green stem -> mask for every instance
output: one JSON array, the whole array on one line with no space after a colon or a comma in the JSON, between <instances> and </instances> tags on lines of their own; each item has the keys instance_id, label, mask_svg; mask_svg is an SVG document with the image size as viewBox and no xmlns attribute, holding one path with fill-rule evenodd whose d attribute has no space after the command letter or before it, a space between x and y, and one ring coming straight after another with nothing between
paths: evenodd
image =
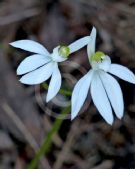
<instances>
[{"instance_id":1,"label":"green stem","mask_svg":"<svg viewBox=\"0 0 135 169\"><path fill-rule=\"evenodd\" d=\"M59 130L61 126L64 119L64 117L62 118L57 118L54 123L52 129L50 130L43 143L39 150L35 156L32 160L27 169L35 169L39 160L40 160L40 158L48 152L52 143L53 138L54 136ZM67 107L64 109L63 110L60 116L62 115L66 117L66 116L70 111L70 107L71 106Z\"/></svg>"},{"instance_id":2,"label":"green stem","mask_svg":"<svg viewBox=\"0 0 135 169\"><path fill-rule=\"evenodd\" d=\"M71 96L72 94L72 92L70 91L68 91L64 89L60 89L59 93L60 93L67 96ZM43 88L47 90L48 88L48 87L47 83L44 83L42 84Z\"/></svg>"}]
</instances>

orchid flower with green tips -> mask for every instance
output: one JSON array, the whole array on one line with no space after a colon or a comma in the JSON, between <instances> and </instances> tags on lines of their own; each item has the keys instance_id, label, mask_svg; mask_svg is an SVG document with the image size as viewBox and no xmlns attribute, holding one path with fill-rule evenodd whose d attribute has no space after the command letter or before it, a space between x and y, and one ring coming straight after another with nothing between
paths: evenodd
<instances>
[{"instance_id":1,"label":"orchid flower with green tips","mask_svg":"<svg viewBox=\"0 0 135 169\"><path fill-rule=\"evenodd\" d=\"M17 70L17 75L23 75L19 82L30 85L34 85L39 84L45 81L51 77L51 80L49 86L46 100L47 102L51 100L59 92L61 85L61 75L58 66L58 62L62 62L68 59L69 55L87 45L89 41L89 36L85 37L80 39L72 43L68 46L59 46L55 48L54 48L52 53L49 53L46 48L45 48L40 44L31 40L19 40L9 44L12 46L18 48L34 53L36 53L28 57L22 61Z\"/></svg>"},{"instance_id":2,"label":"orchid flower with green tips","mask_svg":"<svg viewBox=\"0 0 135 169\"><path fill-rule=\"evenodd\" d=\"M94 103L102 117L106 120L107 123L112 124L114 119L113 118L112 107L117 117L120 119L123 117L124 108L123 97L121 89L118 83L113 76L109 75L111 74L131 83L135 84L135 75L127 68L121 65L117 64L111 64L111 60L109 56L100 51L95 52L96 34L96 30L97 29L93 28L90 36L90 40L88 45L87 48L87 52L90 64L92 68L87 74L78 81L74 88L72 95L72 105L71 118L74 119L77 115L84 103L86 98L89 91L89 89Z\"/></svg>"}]
</instances>

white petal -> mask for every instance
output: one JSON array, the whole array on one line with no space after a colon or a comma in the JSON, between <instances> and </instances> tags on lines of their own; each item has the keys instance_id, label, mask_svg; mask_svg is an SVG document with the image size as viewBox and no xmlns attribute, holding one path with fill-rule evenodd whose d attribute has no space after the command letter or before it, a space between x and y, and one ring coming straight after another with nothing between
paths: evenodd
<instances>
[{"instance_id":1,"label":"white petal","mask_svg":"<svg viewBox=\"0 0 135 169\"><path fill-rule=\"evenodd\" d=\"M110 68L108 72L122 79L131 83L135 84L135 76L129 69L124 66L117 64L111 64Z\"/></svg>"},{"instance_id":2,"label":"white petal","mask_svg":"<svg viewBox=\"0 0 135 169\"><path fill-rule=\"evenodd\" d=\"M96 29L97 28L93 27L92 32L91 31L89 42L87 48L87 53L90 60L91 54L92 56L95 52L95 48L96 44L95 46L96 40Z\"/></svg>"},{"instance_id":3,"label":"white petal","mask_svg":"<svg viewBox=\"0 0 135 169\"><path fill-rule=\"evenodd\" d=\"M46 100L48 102L54 97L56 96L60 89L61 85L61 76L58 66L57 62L56 64L53 71L51 79L49 86L49 87Z\"/></svg>"},{"instance_id":4,"label":"white petal","mask_svg":"<svg viewBox=\"0 0 135 169\"><path fill-rule=\"evenodd\" d=\"M32 85L39 84L47 80L51 75L53 71L54 65L54 64L55 63L51 62L47 64L46 65L41 67L41 68L34 70L34 71L27 74L23 76L20 80L20 82L24 83L25 84Z\"/></svg>"},{"instance_id":5,"label":"white petal","mask_svg":"<svg viewBox=\"0 0 135 169\"><path fill-rule=\"evenodd\" d=\"M103 83L105 89L107 93L107 95L110 101L115 113L117 117L121 119L123 115L124 109L123 97L122 92L120 86L116 80L110 75L105 72L101 71L103 72L100 72L100 76Z\"/></svg>"},{"instance_id":6,"label":"white petal","mask_svg":"<svg viewBox=\"0 0 135 169\"><path fill-rule=\"evenodd\" d=\"M40 44L34 41L30 40L20 40L18 41L17 41L10 43L11 46L25 50L31 52L43 55L50 55L46 48L45 48Z\"/></svg>"},{"instance_id":7,"label":"white petal","mask_svg":"<svg viewBox=\"0 0 135 169\"><path fill-rule=\"evenodd\" d=\"M22 61L17 69L17 75L21 75L29 72L34 70L50 61L51 61L51 58L47 57L49 56L35 54L35 55L30 56L25 59Z\"/></svg>"},{"instance_id":8,"label":"white petal","mask_svg":"<svg viewBox=\"0 0 135 169\"><path fill-rule=\"evenodd\" d=\"M68 59L66 58L65 58L61 56L60 56L58 51L60 46L57 46L57 47L53 49L53 53L50 55L53 61L58 62L62 62Z\"/></svg>"},{"instance_id":9,"label":"white petal","mask_svg":"<svg viewBox=\"0 0 135 169\"><path fill-rule=\"evenodd\" d=\"M90 40L90 36L87 36L82 38L78 40L77 40L69 45L68 47L70 48L70 53L76 52L77 51L82 48L88 44Z\"/></svg>"},{"instance_id":10,"label":"white petal","mask_svg":"<svg viewBox=\"0 0 135 169\"><path fill-rule=\"evenodd\" d=\"M74 119L76 117L82 106L83 105L88 93L88 91L90 87L90 83L92 78L93 72L92 70L88 72L84 77L79 80L75 86L74 90L73 90L71 102L72 102L71 118L72 119Z\"/></svg>"},{"instance_id":11,"label":"white petal","mask_svg":"<svg viewBox=\"0 0 135 169\"><path fill-rule=\"evenodd\" d=\"M110 57L106 56L104 57L106 58L102 61L103 62L99 64L99 69L101 69L107 72L109 69L111 64L111 60Z\"/></svg>"},{"instance_id":12,"label":"white petal","mask_svg":"<svg viewBox=\"0 0 135 169\"><path fill-rule=\"evenodd\" d=\"M93 76L92 82L91 85L91 93L93 101L99 112L106 121L107 123L112 124L113 122L113 116L111 107L110 103L106 94L106 92L100 79L98 72L95 72Z\"/></svg>"}]
</instances>

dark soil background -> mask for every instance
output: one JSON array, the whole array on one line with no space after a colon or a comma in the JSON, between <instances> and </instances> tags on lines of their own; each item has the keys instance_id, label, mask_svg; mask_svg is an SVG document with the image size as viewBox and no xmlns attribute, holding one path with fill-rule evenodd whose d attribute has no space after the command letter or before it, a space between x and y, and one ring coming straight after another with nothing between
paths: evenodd
<instances>
[{"instance_id":1,"label":"dark soil background","mask_svg":"<svg viewBox=\"0 0 135 169\"><path fill-rule=\"evenodd\" d=\"M38 148L42 143L48 132L51 128L55 119L54 117L47 115L46 110L42 110L35 96L35 88L32 86L25 86L19 83L16 73L16 69L18 65L29 53L20 50L14 49L8 45L10 42L21 39L32 39L41 43L51 52L53 48L60 44L68 44L79 38L90 34L93 25L97 28L98 32L97 39L97 48L108 54L111 58L112 62L119 63L126 66L135 72L135 0L46 0L0 0L0 169L26 169ZM87 100L85 111L72 122L69 120L64 120L61 128L59 132L53 139L53 143L48 154L42 158L38 165L38 169L135 169L135 89L133 85L123 81L119 80L123 92L125 104L125 109L124 116L122 120L115 119L113 126L109 126L101 117L92 102L89 105L90 95ZM85 48L71 56L69 60L81 64L86 71L90 69ZM61 72L66 72L66 74L72 75L79 80L82 75L79 70L72 67L67 62L66 66L61 66ZM63 78L63 89L65 84L69 84L65 87L72 90L74 84L65 78ZM61 107L56 107L52 104L54 110L58 115ZM46 90L41 89L41 95L45 98ZM46 105L44 101L45 107L49 107L51 103Z\"/></svg>"}]
</instances>

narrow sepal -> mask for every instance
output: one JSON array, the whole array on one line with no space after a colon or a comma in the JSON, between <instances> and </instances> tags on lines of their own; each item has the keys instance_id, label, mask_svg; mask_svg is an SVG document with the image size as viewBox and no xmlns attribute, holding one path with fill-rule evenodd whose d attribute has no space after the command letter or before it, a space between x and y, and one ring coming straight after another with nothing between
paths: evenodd
<instances>
[{"instance_id":1,"label":"narrow sepal","mask_svg":"<svg viewBox=\"0 0 135 169\"><path fill-rule=\"evenodd\" d=\"M20 40L18 41L17 41L10 43L11 46L22 49L23 50L24 50L38 54L45 55L50 55L50 54L47 50L47 49L42 46L42 45L37 42L30 40Z\"/></svg>"},{"instance_id":2,"label":"narrow sepal","mask_svg":"<svg viewBox=\"0 0 135 169\"><path fill-rule=\"evenodd\" d=\"M110 103L106 94L106 92L104 88L100 78L98 72L95 72L95 75L94 73L91 85L91 95L94 103L102 117L103 117L108 124L112 125L113 121L113 116L111 107Z\"/></svg>"},{"instance_id":3,"label":"narrow sepal","mask_svg":"<svg viewBox=\"0 0 135 169\"><path fill-rule=\"evenodd\" d=\"M124 104L122 91L119 84L118 83L113 77L105 72L101 71L103 72L100 72L100 76L102 81L108 97L112 106L117 117L120 119L123 117L124 109Z\"/></svg>"},{"instance_id":4,"label":"narrow sepal","mask_svg":"<svg viewBox=\"0 0 135 169\"><path fill-rule=\"evenodd\" d=\"M46 66L41 67L38 69L34 70L34 71L27 74L23 76L22 77L20 80L20 82L26 84L30 85L34 85L39 84L47 80L52 74L54 66L54 63L51 62L45 65Z\"/></svg>"},{"instance_id":5,"label":"narrow sepal","mask_svg":"<svg viewBox=\"0 0 135 169\"><path fill-rule=\"evenodd\" d=\"M52 61L50 60L52 59L47 56L36 54L31 56L30 56L24 59L20 64L17 69L17 75L21 75L27 73L36 69L42 66L50 61Z\"/></svg>"},{"instance_id":6,"label":"narrow sepal","mask_svg":"<svg viewBox=\"0 0 135 169\"><path fill-rule=\"evenodd\" d=\"M93 71L89 71L86 75L79 80L75 86L73 91L71 100L72 104L71 117L71 119L74 119L77 115L84 103L88 93L90 87L90 83L93 75Z\"/></svg>"},{"instance_id":7,"label":"narrow sepal","mask_svg":"<svg viewBox=\"0 0 135 169\"><path fill-rule=\"evenodd\" d=\"M56 62L55 64L52 75L48 90L46 101L48 102L53 98L56 96L60 89L62 80L61 77L60 71L59 70L58 65Z\"/></svg>"},{"instance_id":8,"label":"narrow sepal","mask_svg":"<svg viewBox=\"0 0 135 169\"><path fill-rule=\"evenodd\" d=\"M90 40L90 36L87 36L82 38L78 40L77 40L69 45L68 47L70 48L70 53L76 52L77 51L82 48L88 44Z\"/></svg>"},{"instance_id":9,"label":"narrow sepal","mask_svg":"<svg viewBox=\"0 0 135 169\"><path fill-rule=\"evenodd\" d=\"M107 71L110 73L128 82L135 84L135 75L132 73L134 72L132 72L127 68L124 66L117 64L111 64L110 69Z\"/></svg>"}]
</instances>

